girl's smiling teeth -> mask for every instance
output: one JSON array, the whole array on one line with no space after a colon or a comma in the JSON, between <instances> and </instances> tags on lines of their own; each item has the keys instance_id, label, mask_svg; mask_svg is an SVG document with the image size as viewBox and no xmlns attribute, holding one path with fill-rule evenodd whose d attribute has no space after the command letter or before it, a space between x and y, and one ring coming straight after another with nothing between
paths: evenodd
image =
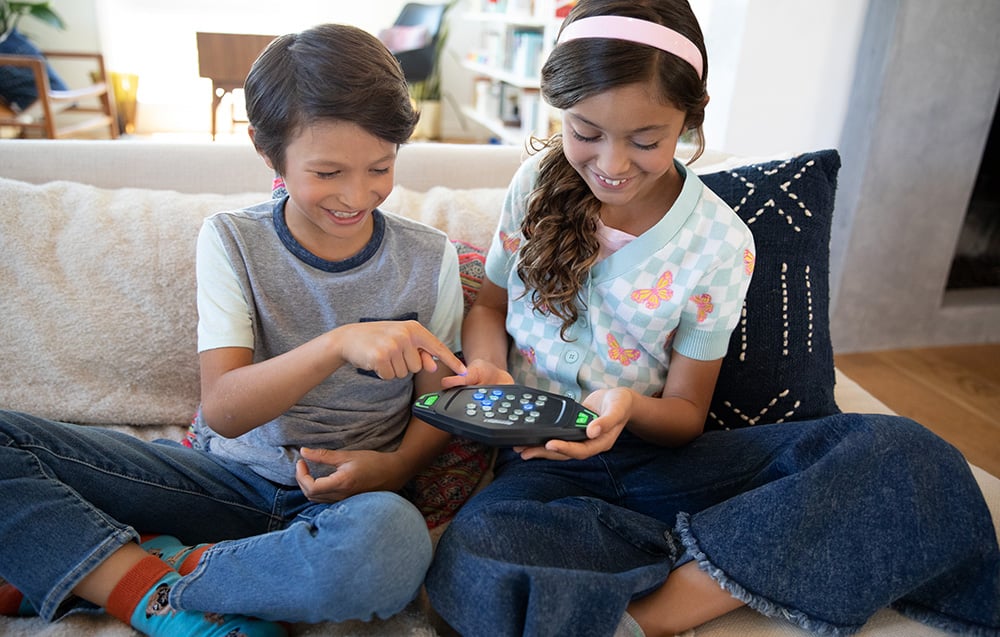
<instances>
[{"instance_id":1,"label":"girl's smiling teeth","mask_svg":"<svg viewBox=\"0 0 1000 637\"><path fill-rule=\"evenodd\" d=\"M596 178L601 182L611 187L618 187L630 180L628 179L630 178L613 179L605 177L601 175L595 173Z\"/></svg>"}]
</instances>

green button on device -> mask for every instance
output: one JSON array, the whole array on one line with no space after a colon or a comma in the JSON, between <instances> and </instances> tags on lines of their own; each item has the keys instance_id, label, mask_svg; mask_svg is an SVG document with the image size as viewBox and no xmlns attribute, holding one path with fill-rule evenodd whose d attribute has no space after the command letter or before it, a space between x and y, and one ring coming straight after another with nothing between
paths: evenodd
<instances>
[{"instance_id":1,"label":"green button on device","mask_svg":"<svg viewBox=\"0 0 1000 637\"><path fill-rule=\"evenodd\" d=\"M440 395L435 393L427 394L419 398L417 405L418 404L423 407L428 408L432 407L436 403L440 397Z\"/></svg>"}]
</instances>

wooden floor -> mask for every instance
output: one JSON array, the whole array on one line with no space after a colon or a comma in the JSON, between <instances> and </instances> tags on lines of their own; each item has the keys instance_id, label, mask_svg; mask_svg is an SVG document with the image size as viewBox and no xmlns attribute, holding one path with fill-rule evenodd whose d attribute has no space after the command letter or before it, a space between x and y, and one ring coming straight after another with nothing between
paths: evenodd
<instances>
[{"instance_id":1,"label":"wooden floor","mask_svg":"<svg viewBox=\"0 0 1000 637\"><path fill-rule=\"evenodd\" d=\"M835 355L835 363L840 370L896 412L921 423L958 448L968 460L996 476L1000 476L1000 344L897 350Z\"/></svg>"}]
</instances>

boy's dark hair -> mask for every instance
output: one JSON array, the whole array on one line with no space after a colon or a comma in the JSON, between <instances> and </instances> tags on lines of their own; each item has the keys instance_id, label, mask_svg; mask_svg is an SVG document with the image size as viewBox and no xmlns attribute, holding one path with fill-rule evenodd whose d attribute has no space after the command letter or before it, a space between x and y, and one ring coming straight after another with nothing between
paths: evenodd
<instances>
[{"instance_id":1,"label":"boy's dark hair","mask_svg":"<svg viewBox=\"0 0 1000 637\"><path fill-rule=\"evenodd\" d=\"M672 54L653 47L612 38L585 38L568 41L555 47L541 70L541 92L546 101L564 111L585 99L608 90L638 83L646 84L657 90L662 101L686 113L685 128L695 134L698 148L692 160L700 155L704 147L701 128L708 99L706 88L707 56L701 29L687 0L580 0L571 11L563 26L583 18L601 15L624 16L664 25L684 35L700 50L704 66L701 78L689 63ZM521 230L524 238L517 270L536 308L544 308L562 321L560 333L562 338L579 317L580 294L590 270L598 258L599 246L596 234L601 205L561 151L562 137L557 135L542 144L550 150L540 161L537 187L530 197Z\"/></svg>"},{"instance_id":2,"label":"boy's dark hair","mask_svg":"<svg viewBox=\"0 0 1000 637\"><path fill-rule=\"evenodd\" d=\"M397 60L375 36L353 26L336 24L323 24L299 33L280 36L270 43L253 64L244 86L248 119L254 130L254 143L258 151L269 158L276 171L283 175L285 167L285 151L289 142L302 128L322 120L336 120L354 123L376 137L398 144L404 144L411 135L419 117L411 102L406 81Z\"/></svg>"}]
</instances>

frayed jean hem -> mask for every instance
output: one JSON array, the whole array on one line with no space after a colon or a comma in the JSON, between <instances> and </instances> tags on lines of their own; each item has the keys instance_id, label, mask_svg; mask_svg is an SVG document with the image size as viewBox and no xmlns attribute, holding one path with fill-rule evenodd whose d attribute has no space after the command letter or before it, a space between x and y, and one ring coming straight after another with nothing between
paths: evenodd
<instances>
[{"instance_id":1,"label":"frayed jean hem","mask_svg":"<svg viewBox=\"0 0 1000 637\"><path fill-rule=\"evenodd\" d=\"M789 609L762 596L752 593L730 578L724 571L713 564L701 550L691 531L689 514L682 512L677 515L676 531L689 554L693 557L699 568L713 579L728 593L748 607L767 617L785 620L815 635L829 635L835 637L845 637L857 633L863 626L839 626L813 618L800 611Z\"/></svg>"}]
</instances>

